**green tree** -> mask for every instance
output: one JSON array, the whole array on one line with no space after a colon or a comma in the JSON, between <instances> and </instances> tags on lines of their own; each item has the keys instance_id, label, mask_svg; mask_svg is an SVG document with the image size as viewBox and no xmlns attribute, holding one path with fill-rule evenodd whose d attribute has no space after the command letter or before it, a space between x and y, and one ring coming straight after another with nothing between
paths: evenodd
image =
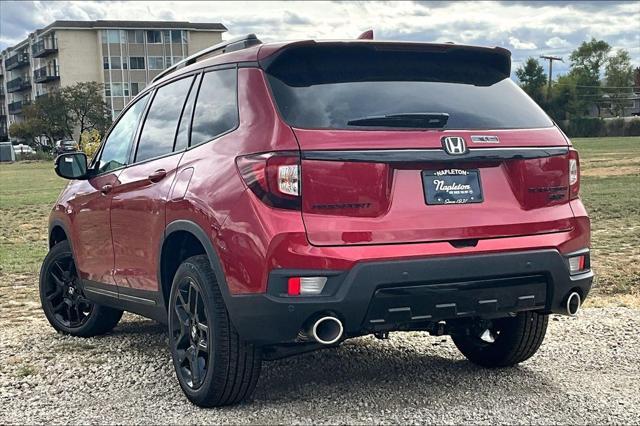
<instances>
[{"instance_id":1,"label":"green tree","mask_svg":"<svg viewBox=\"0 0 640 426\"><path fill-rule=\"evenodd\" d=\"M614 56L610 57L606 66L605 71L607 93L611 102L611 113L615 116L624 116L624 107L627 100L633 93L632 86L634 83L634 72L628 51L620 48Z\"/></svg>"},{"instance_id":2,"label":"green tree","mask_svg":"<svg viewBox=\"0 0 640 426\"><path fill-rule=\"evenodd\" d=\"M9 130L11 136L21 139L28 145L36 149L42 149L44 142L43 138L44 126L41 120L35 119L26 119L20 122L15 122L10 125Z\"/></svg>"},{"instance_id":3,"label":"green tree","mask_svg":"<svg viewBox=\"0 0 640 426\"><path fill-rule=\"evenodd\" d=\"M543 105L544 97L543 90L547 80L547 75L543 72L545 71L536 58L530 57L515 72L522 88L530 97L540 105Z\"/></svg>"},{"instance_id":4,"label":"green tree","mask_svg":"<svg viewBox=\"0 0 640 426\"><path fill-rule=\"evenodd\" d=\"M52 141L71 136L73 124L67 113L65 102L59 92L52 92L45 96L37 98L34 103L24 108L23 113L24 121L13 123L10 127L10 132L12 136L23 139L31 146L42 149L46 146L45 141L47 140Z\"/></svg>"},{"instance_id":5,"label":"green tree","mask_svg":"<svg viewBox=\"0 0 640 426\"><path fill-rule=\"evenodd\" d=\"M55 91L36 99L30 112L32 117L36 117L41 120L44 126L44 134L52 140L66 138L72 136L74 123L68 112L66 101L59 91ZM24 115L28 117L29 113Z\"/></svg>"},{"instance_id":6,"label":"green tree","mask_svg":"<svg viewBox=\"0 0 640 426\"><path fill-rule=\"evenodd\" d=\"M111 123L111 118L108 106L103 98L104 85L96 82L80 82L70 86L66 87L61 90L62 95L65 100L69 115L78 127L81 135L84 131L98 130L102 136Z\"/></svg>"},{"instance_id":7,"label":"green tree","mask_svg":"<svg viewBox=\"0 0 640 426\"><path fill-rule=\"evenodd\" d=\"M575 79L577 100L576 105L577 111L580 115L587 113L591 105L596 105L600 117L601 109L602 91L600 87L600 77L603 67L606 63L608 54L612 47L605 41L593 38L588 42L584 42L575 50L570 54L571 68L570 75Z\"/></svg>"},{"instance_id":8,"label":"green tree","mask_svg":"<svg viewBox=\"0 0 640 426\"><path fill-rule=\"evenodd\" d=\"M576 82L574 77L569 74L568 75L560 76L552 86L551 97L546 105L546 111L554 120L558 121L567 120L573 116L582 115L577 113L579 107L576 92Z\"/></svg>"}]
</instances>

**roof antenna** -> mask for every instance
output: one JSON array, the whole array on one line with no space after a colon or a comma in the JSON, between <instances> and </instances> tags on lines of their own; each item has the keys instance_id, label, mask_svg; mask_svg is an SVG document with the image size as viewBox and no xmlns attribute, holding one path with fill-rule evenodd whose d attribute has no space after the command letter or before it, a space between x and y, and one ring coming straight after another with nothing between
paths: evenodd
<instances>
[{"instance_id":1,"label":"roof antenna","mask_svg":"<svg viewBox=\"0 0 640 426\"><path fill-rule=\"evenodd\" d=\"M374 38L373 30L371 29L360 34L357 38L357 39L362 40L373 40Z\"/></svg>"}]
</instances>

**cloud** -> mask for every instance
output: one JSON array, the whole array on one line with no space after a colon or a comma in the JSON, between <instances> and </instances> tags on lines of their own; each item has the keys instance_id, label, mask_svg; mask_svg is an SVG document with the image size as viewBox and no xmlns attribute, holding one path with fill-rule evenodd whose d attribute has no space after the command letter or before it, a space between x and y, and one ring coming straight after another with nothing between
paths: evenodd
<instances>
[{"instance_id":1,"label":"cloud","mask_svg":"<svg viewBox=\"0 0 640 426\"><path fill-rule=\"evenodd\" d=\"M56 19L104 19L179 20L197 22L221 22L229 28L226 38L254 32L264 41L316 38L326 39L353 38L368 29L373 29L376 39L455 43L506 47L511 50L514 65L524 62L527 57L551 54L567 59L571 52L583 42L593 37L606 40L615 49L623 48L628 50L635 65L640 65L640 37L637 27L640 20L640 2L621 2L617 1L597 2L521 1L487 2L400 1L314 2L291 1L283 2L229 2L171 1L160 2L116 1L48 1L22 2L0 1L0 50L24 39L30 32L47 25ZM568 64L556 63L553 71L566 72Z\"/></svg>"},{"instance_id":2,"label":"cloud","mask_svg":"<svg viewBox=\"0 0 640 426\"><path fill-rule=\"evenodd\" d=\"M570 47L571 45L568 41L562 38L558 37L553 37L546 41L545 45L553 49L566 48Z\"/></svg>"},{"instance_id":3,"label":"cloud","mask_svg":"<svg viewBox=\"0 0 640 426\"><path fill-rule=\"evenodd\" d=\"M509 42L515 49L526 50L530 50L537 49L537 45L535 43L531 42L523 42L518 39L519 38L513 37L509 37Z\"/></svg>"}]
</instances>

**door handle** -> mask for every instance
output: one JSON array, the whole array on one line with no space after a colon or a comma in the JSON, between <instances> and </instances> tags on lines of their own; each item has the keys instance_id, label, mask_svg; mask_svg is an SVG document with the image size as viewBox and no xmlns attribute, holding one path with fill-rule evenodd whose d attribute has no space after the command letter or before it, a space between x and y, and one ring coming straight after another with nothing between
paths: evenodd
<instances>
[{"instance_id":1,"label":"door handle","mask_svg":"<svg viewBox=\"0 0 640 426\"><path fill-rule=\"evenodd\" d=\"M160 169L155 171L148 176L148 179L152 182L158 182L164 178L167 174L167 171L163 169Z\"/></svg>"},{"instance_id":2,"label":"door handle","mask_svg":"<svg viewBox=\"0 0 640 426\"><path fill-rule=\"evenodd\" d=\"M100 190L102 194L106 195L107 194L111 191L113 187L109 184L106 184L102 186Z\"/></svg>"}]
</instances>

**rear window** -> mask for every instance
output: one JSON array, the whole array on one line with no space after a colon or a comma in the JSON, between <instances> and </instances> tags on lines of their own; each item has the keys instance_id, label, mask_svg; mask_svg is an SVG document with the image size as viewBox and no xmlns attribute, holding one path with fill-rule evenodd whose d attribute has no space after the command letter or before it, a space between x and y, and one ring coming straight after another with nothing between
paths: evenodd
<instances>
[{"instance_id":1,"label":"rear window","mask_svg":"<svg viewBox=\"0 0 640 426\"><path fill-rule=\"evenodd\" d=\"M284 120L293 127L331 129L400 128L486 129L537 128L553 126L552 120L510 79L510 59L506 54L486 49L446 48L400 45L347 45L343 44L294 47L285 50L265 66L274 98ZM416 124L415 117L429 117L424 126Z\"/></svg>"}]
</instances>

